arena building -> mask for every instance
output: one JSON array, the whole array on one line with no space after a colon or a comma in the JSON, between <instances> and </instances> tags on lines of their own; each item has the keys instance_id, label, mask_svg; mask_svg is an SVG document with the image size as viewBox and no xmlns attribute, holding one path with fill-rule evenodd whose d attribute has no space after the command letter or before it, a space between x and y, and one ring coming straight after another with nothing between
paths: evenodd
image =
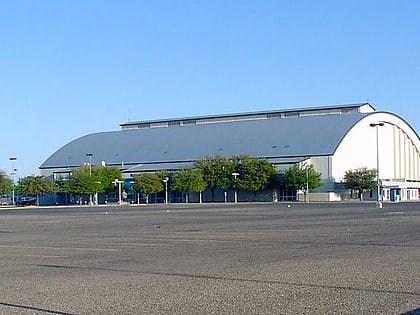
<instances>
[{"instance_id":1,"label":"arena building","mask_svg":"<svg viewBox=\"0 0 420 315\"><path fill-rule=\"evenodd\" d=\"M309 192L310 201L339 201L349 198L349 193L343 189L341 184L346 171L362 167L378 168L382 199L391 201L408 200L418 200L420 189L420 142L418 134L404 119L392 113L376 111L369 103L347 105L209 116L122 123L120 131L103 132L86 135L67 144L51 155L40 167L42 175L56 178L68 176L72 170L86 163L118 166L126 179L137 173L164 170L172 171L193 166L198 157L223 155L228 156L245 154L266 159L276 166L278 173L298 162L314 166L315 170L322 174L322 187ZM369 192L365 198L375 200L377 192ZM276 191L269 197L275 200L280 199Z\"/></svg>"}]
</instances>

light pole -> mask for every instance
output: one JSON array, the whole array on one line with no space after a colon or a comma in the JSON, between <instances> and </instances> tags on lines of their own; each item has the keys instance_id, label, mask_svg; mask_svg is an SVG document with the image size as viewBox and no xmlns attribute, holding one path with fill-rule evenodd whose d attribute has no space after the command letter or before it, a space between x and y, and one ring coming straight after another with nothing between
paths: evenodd
<instances>
[{"instance_id":1,"label":"light pole","mask_svg":"<svg viewBox=\"0 0 420 315\"><path fill-rule=\"evenodd\" d=\"M305 161L302 166L303 167L304 165L305 169L306 185L305 193L304 197L306 202L309 203L309 167L309 161L310 157L305 157Z\"/></svg>"},{"instance_id":2,"label":"light pole","mask_svg":"<svg viewBox=\"0 0 420 315\"><path fill-rule=\"evenodd\" d=\"M309 167L310 166L306 165L306 202L309 203Z\"/></svg>"},{"instance_id":3,"label":"light pole","mask_svg":"<svg viewBox=\"0 0 420 315\"><path fill-rule=\"evenodd\" d=\"M114 183L114 186L117 186L118 183L118 195L119 205L123 204L122 203L122 201L121 197L122 193L121 184L124 182L117 179L116 179L111 183Z\"/></svg>"},{"instance_id":4,"label":"light pole","mask_svg":"<svg viewBox=\"0 0 420 315\"><path fill-rule=\"evenodd\" d=\"M89 159L89 174L91 177L92 173L92 155L94 154L90 153L86 153L86 155Z\"/></svg>"},{"instance_id":5,"label":"light pole","mask_svg":"<svg viewBox=\"0 0 420 315\"><path fill-rule=\"evenodd\" d=\"M237 195L236 180L237 176L239 176L239 173L235 172L231 174L233 175L231 176L234 176L234 202L237 203L238 199L237 201L238 197L237 199L238 196Z\"/></svg>"},{"instance_id":6,"label":"light pole","mask_svg":"<svg viewBox=\"0 0 420 315\"><path fill-rule=\"evenodd\" d=\"M95 188L96 188L95 198L94 203L96 205L98 205L98 185L102 184L101 183L101 181L95 181L95 184L97 184Z\"/></svg>"},{"instance_id":7,"label":"light pole","mask_svg":"<svg viewBox=\"0 0 420 315\"><path fill-rule=\"evenodd\" d=\"M91 167L92 161L92 153L86 153L86 155L89 159L89 175L91 178L92 174L92 165ZM90 194L89 197L89 204L92 205L93 203L92 198L92 194Z\"/></svg>"},{"instance_id":8,"label":"light pole","mask_svg":"<svg viewBox=\"0 0 420 315\"><path fill-rule=\"evenodd\" d=\"M165 184L165 204L168 204L168 183L169 179L170 178L166 177L161 181Z\"/></svg>"},{"instance_id":9,"label":"light pole","mask_svg":"<svg viewBox=\"0 0 420 315\"><path fill-rule=\"evenodd\" d=\"M382 208L382 204L381 197L380 188L379 169L379 136L378 127L380 127L384 126L384 123L382 122L378 122L380 123L371 123L370 126L376 128L376 162L377 166L376 170L377 184L377 206L378 208Z\"/></svg>"},{"instance_id":10,"label":"light pole","mask_svg":"<svg viewBox=\"0 0 420 315\"><path fill-rule=\"evenodd\" d=\"M18 160L17 159L16 157L10 157L9 160L11 161L12 165L12 173L11 171L12 179L12 205L15 205L15 178L16 170L14 166L14 161Z\"/></svg>"}]
</instances>

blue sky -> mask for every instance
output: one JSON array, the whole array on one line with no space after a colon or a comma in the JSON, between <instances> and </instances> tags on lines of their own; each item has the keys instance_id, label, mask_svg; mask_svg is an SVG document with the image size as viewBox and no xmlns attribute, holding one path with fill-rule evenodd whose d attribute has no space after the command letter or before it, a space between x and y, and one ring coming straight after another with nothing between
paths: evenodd
<instances>
[{"instance_id":1,"label":"blue sky","mask_svg":"<svg viewBox=\"0 0 420 315\"><path fill-rule=\"evenodd\" d=\"M393 112L407 121L416 131L420 132L420 0L367 0L235 1L217 0L199 1L155 0L151 1L107 0L22 0L0 1L0 132L1 136L0 169L11 173L10 156L18 157L15 163L19 177L39 174L39 167L51 154L70 141L93 132L119 130L119 124L129 121L204 115L370 102L377 110Z\"/></svg>"}]
</instances>

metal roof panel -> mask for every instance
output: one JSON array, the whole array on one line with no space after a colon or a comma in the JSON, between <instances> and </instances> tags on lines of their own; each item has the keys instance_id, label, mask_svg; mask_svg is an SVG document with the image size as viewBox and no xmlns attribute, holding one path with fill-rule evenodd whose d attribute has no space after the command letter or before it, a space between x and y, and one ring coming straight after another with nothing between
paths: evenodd
<instances>
[{"instance_id":1,"label":"metal roof panel","mask_svg":"<svg viewBox=\"0 0 420 315\"><path fill-rule=\"evenodd\" d=\"M92 153L92 164L100 164L103 160L108 165L134 165L142 163L186 162L195 160L199 157L222 155L227 156L245 154L255 157L274 158L280 158L302 156L309 156L332 155L343 137L357 122L368 114L364 113L353 113L355 114L312 116L294 118L241 121L196 125L105 132L90 134L77 139L65 145L52 155L41 165L40 169L73 166L77 166L87 162L86 153Z\"/></svg>"}]
</instances>

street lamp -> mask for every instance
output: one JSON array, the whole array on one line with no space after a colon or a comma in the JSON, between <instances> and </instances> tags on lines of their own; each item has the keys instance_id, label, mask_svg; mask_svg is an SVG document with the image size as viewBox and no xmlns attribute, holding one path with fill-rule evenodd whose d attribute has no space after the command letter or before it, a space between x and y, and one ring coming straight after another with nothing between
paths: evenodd
<instances>
[{"instance_id":1,"label":"street lamp","mask_svg":"<svg viewBox=\"0 0 420 315\"><path fill-rule=\"evenodd\" d=\"M112 183L115 185L113 186L117 186L118 183L118 195L119 205L123 204L122 203L121 194L122 196L122 191L121 184L124 182L117 179L115 179Z\"/></svg>"},{"instance_id":2,"label":"street lamp","mask_svg":"<svg viewBox=\"0 0 420 315\"><path fill-rule=\"evenodd\" d=\"M237 203L238 196L237 195L236 180L237 176L241 175L240 174L236 172L235 172L231 174L233 175L231 176L234 176L234 202Z\"/></svg>"},{"instance_id":3,"label":"street lamp","mask_svg":"<svg viewBox=\"0 0 420 315\"><path fill-rule=\"evenodd\" d=\"M12 173L11 171L12 179L12 185L13 183L12 190L12 205L15 205L15 176L17 169L15 169L14 165L14 161L18 160L17 159L16 157L10 157L9 160L11 161L12 165Z\"/></svg>"},{"instance_id":4,"label":"street lamp","mask_svg":"<svg viewBox=\"0 0 420 315\"><path fill-rule=\"evenodd\" d=\"M378 122L380 123L371 123L370 126L376 128L376 156L377 162L376 160L377 166L376 170L377 184L377 206L378 208L382 208L382 204L381 197L380 188L379 169L379 144L378 127L380 127L384 126L384 123L382 122Z\"/></svg>"},{"instance_id":5,"label":"street lamp","mask_svg":"<svg viewBox=\"0 0 420 315\"><path fill-rule=\"evenodd\" d=\"M92 165L91 167L92 163L92 155L94 154L90 153L86 153L86 155L89 159L89 174L91 177L92 171Z\"/></svg>"},{"instance_id":6,"label":"street lamp","mask_svg":"<svg viewBox=\"0 0 420 315\"><path fill-rule=\"evenodd\" d=\"M305 193L304 197L306 202L309 203L309 168L310 170L309 161L310 157L305 157L305 161L302 166L303 167L304 165L305 169L306 185Z\"/></svg>"},{"instance_id":7,"label":"street lamp","mask_svg":"<svg viewBox=\"0 0 420 315\"><path fill-rule=\"evenodd\" d=\"M98 185L100 185L101 183L101 181L95 181L95 184L98 184L96 185L95 186L96 190L94 203L96 205L98 205Z\"/></svg>"},{"instance_id":8,"label":"street lamp","mask_svg":"<svg viewBox=\"0 0 420 315\"><path fill-rule=\"evenodd\" d=\"M306 165L306 202L309 203L309 167L310 166Z\"/></svg>"},{"instance_id":9,"label":"street lamp","mask_svg":"<svg viewBox=\"0 0 420 315\"><path fill-rule=\"evenodd\" d=\"M170 178L166 177L161 181L165 184L165 204L168 204L168 183L169 179Z\"/></svg>"}]
</instances>

